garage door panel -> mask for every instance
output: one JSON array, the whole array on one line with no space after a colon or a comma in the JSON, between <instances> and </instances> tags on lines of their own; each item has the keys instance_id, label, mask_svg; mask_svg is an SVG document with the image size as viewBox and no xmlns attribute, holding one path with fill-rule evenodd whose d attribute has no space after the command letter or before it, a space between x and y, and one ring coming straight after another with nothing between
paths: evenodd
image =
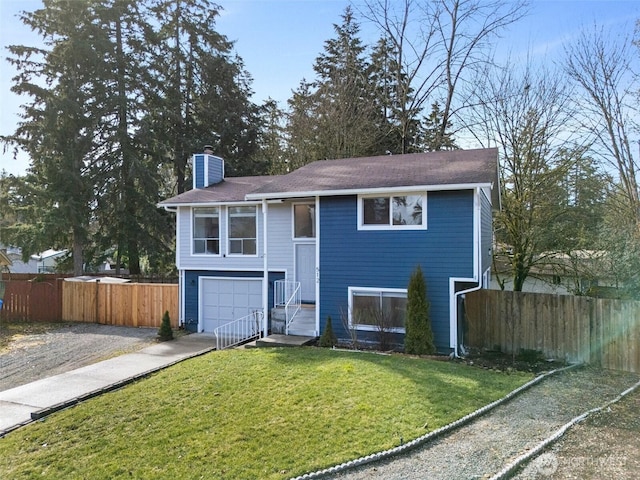
<instances>
[{"instance_id":1,"label":"garage door panel","mask_svg":"<svg viewBox=\"0 0 640 480\"><path fill-rule=\"evenodd\" d=\"M262 279L225 279L203 278L202 282L201 315L204 331L211 333L219 326L240 318L262 308Z\"/></svg>"}]
</instances>

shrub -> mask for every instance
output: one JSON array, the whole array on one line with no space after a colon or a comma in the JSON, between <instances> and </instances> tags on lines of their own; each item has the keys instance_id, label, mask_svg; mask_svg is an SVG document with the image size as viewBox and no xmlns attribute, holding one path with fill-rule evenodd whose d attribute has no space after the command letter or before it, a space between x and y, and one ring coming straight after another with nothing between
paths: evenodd
<instances>
[{"instance_id":1,"label":"shrub","mask_svg":"<svg viewBox=\"0 0 640 480\"><path fill-rule=\"evenodd\" d=\"M436 351L434 343L433 334L429 317L429 303L426 296L426 285L421 268L417 266L409 281L407 296L407 309L405 321L405 352L411 354L432 354Z\"/></svg>"},{"instance_id":2,"label":"shrub","mask_svg":"<svg viewBox=\"0 0 640 480\"><path fill-rule=\"evenodd\" d=\"M168 311L165 311L162 320L160 328L159 326L158 336L161 341L167 341L173 339L173 331L171 327L170 321L170 317Z\"/></svg>"},{"instance_id":3,"label":"shrub","mask_svg":"<svg viewBox=\"0 0 640 480\"><path fill-rule=\"evenodd\" d=\"M332 327L332 321L331 316L328 316L326 325L324 330L319 340L319 346L325 348L331 348L337 344L337 339Z\"/></svg>"}]
</instances>

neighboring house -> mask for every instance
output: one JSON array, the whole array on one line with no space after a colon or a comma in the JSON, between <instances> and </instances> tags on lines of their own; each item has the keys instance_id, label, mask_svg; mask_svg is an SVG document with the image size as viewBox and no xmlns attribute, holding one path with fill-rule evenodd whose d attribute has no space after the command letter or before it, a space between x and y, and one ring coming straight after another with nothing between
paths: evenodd
<instances>
[{"instance_id":1,"label":"neighboring house","mask_svg":"<svg viewBox=\"0 0 640 480\"><path fill-rule=\"evenodd\" d=\"M481 149L318 161L282 176L224 178L224 160L209 154L194 155L194 189L158 204L177 213L176 261L180 280L180 323L193 330L211 332L223 324L260 310L266 314L290 297L281 293L297 289L300 301L311 306L300 311L311 312L312 321L305 328L292 319L288 333L320 336L330 315L336 336L348 340L350 331L357 332L359 342L376 342L379 326L364 313L373 308L389 313L389 330L397 343L402 345L407 288L411 274L419 264L424 272L436 346L440 352L457 352L459 344L459 306L464 292L488 286L491 259L492 208L499 208L497 149ZM261 328L265 336L276 323L265 314Z\"/></svg>"},{"instance_id":2,"label":"neighboring house","mask_svg":"<svg viewBox=\"0 0 640 480\"><path fill-rule=\"evenodd\" d=\"M63 260L69 251L67 250L58 250L50 249L45 251L31 256L31 259L36 261L36 273L55 273L58 261Z\"/></svg>"},{"instance_id":3,"label":"neighboring house","mask_svg":"<svg viewBox=\"0 0 640 480\"><path fill-rule=\"evenodd\" d=\"M544 293L564 295L591 295L598 296L604 290L617 290L617 284L616 279L612 278L607 267L607 257L605 251L583 250L575 250L568 253L546 252L536 257L536 262L532 267L522 287L522 292L533 293ZM501 253L495 259L491 278L490 289L502 290L513 291L513 284L511 267L508 262L509 249L499 245L495 250Z\"/></svg>"},{"instance_id":4,"label":"neighboring house","mask_svg":"<svg viewBox=\"0 0 640 480\"><path fill-rule=\"evenodd\" d=\"M11 261L11 265L7 267L9 272L12 273L25 274L38 273L38 261L32 256L27 262L23 262L21 249L14 247L10 247L0 245L0 247Z\"/></svg>"}]
</instances>

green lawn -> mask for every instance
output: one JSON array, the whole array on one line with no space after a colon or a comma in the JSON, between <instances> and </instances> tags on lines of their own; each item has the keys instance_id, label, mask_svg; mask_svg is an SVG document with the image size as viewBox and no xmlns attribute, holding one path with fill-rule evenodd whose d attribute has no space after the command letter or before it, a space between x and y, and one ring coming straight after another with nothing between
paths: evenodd
<instances>
[{"instance_id":1,"label":"green lawn","mask_svg":"<svg viewBox=\"0 0 640 480\"><path fill-rule=\"evenodd\" d=\"M458 364L394 355L337 351L314 348L234 350L213 353L183 362L128 387L104 395L11 433L0 441L0 478L134 479L274 479L289 478L399 445L453 421L500 397L529 380L531 375L516 373L506 374Z\"/></svg>"}]
</instances>

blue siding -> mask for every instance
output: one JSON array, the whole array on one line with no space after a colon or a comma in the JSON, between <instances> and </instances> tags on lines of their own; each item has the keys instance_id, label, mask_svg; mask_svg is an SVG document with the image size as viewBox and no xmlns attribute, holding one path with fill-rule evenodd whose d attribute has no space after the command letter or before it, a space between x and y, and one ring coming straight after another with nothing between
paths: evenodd
<instances>
[{"instance_id":1,"label":"blue siding","mask_svg":"<svg viewBox=\"0 0 640 480\"><path fill-rule=\"evenodd\" d=\"M193 172L195 180L195 188L201 188L218 183L224 179L224 162L222 158L211 155L199 154L193 155ZM206 171L207 173L205 178L205 162L207 167Z\"/></svg>"},{"instance_id":2,"label":"blue siding","mask_svg":"<svg viewBox=\"0 0 640 480\"><path fill-rule=\"evenodd\" d=\"M199 314L199 303L198 295L199 291L198 286L200 277L224 277L247 278L262 278L264 273L252 271L240 272L218 271L185 271L184 279L185 285L184 306L185 314L184 318L187 326L197 322ZM273 306L273 284L275 280L286 278L284 272L269 272L269 312Z\"/></svg>"},{"instance_id":3,"label":"blue siding","mask_svg":"<svg viewBox=\"0 0 640 480\"><path fill-rule=\"evenodd\" d=\"M322 198L320 208L320 329L324 328L327 316L331 315L337 335L343 338L348 338L340 319L348 310L348 286L392 288L407 288L409 277L419 263L425 275L428 298L431 304L430 312L436 344L440 351L449 351L449 277L473 277L473 191L430 192L427 201L427 230L413 230L357 231L357 196Z\"/></svg>"},{"instance_id":4,"label":"blue siding","mask_svg":"<svg viewBox=\"0 0 640 480\"><path fill-rule=\"evenodd\" d=\"M209 155L208 158L208 184L211 185L221 182L224 178L223 165L223 159L215 156Z\"/></svg>"},{"instance_id":5,"label":"blue siding","mask_svg":"<svg viewBox=\"0 0 640 480\"><path fill-rule=\"evenodd\" d=\"M492 208L490 202L486 196L482 193L480 194L481 204L481 249L482 269L480 273L481 276L491 265L492 257L492 243L493 239L492 220Z\"/></svg>"},{"instance_id":6,"label":"blue siding","mask_svg":"<svg viewBox=\"0 0 640 480\"><path fill-rule=\"evenodd\" d=\"M205 172L204 165L204 157L203 153L198 155L194 155L193 162L193 173L195 180L195 188L203 188L205 185L204 170Z\"/></svg>"}]
</instances>

